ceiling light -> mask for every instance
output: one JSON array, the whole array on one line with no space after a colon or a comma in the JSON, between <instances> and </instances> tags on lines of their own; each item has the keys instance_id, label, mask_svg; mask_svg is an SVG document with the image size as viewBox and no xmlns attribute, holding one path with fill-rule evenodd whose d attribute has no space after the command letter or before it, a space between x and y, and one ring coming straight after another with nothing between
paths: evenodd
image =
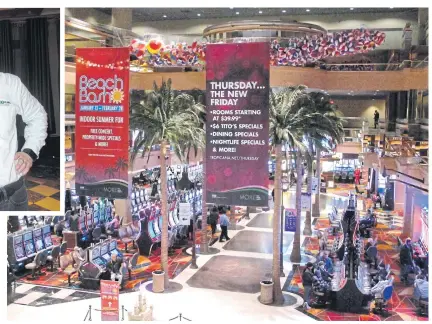
<instances>
[{"instance_id":1,"label":"ceiling light","mask_svg":"<svg viewBox=\"0 0 432 324\"><path fill-rule=\"evenodd\" d=\"M200 12L199 14L198 12L197 16L201 16Z\"/></svg>"},{"instance_id":2,"label":"ceiling light","mask_svg":"<svg viewBox=\"0 0 432 324\"><path fill-rule=\"evenodd\" d=\"M239 15L239 12L236 12L236 15Z\"/></svg>"},{"instance_id":3,"label":"ceiling light","mask_svg":"<svg viewBox=\"0 0 432 324\"><path fill-rule=\"evenodd\" d=\"M377 92L381 90L376 90Z\"/></svg>"},{"instance_id":4,"label":"ceiling light","mask_svg":"<svg viewBox=\"0 0 432 324\"><path fill-rule=\"evenodd\" d=\"M306 12L310 12L310 9L306 9Z\"/></svg>"},{"instance_id":5,"label":"ceiling light","mask_svg":"<svg viewBox=\"0 0 432 324\"><path fill-rule=\"evenodd\" d=\"M350 10L354 10L354 8L350 8Z\"/></svg>"},{"instance_id":6,"label":"ceiling light","mask_svg":"<svg viewBox=\"0 0 432 324\"><path fill-rule=\"evenodd\" d=\"M231 7L230 7L231 10L235 8Z\"/></svg>"},{"instance_id":7,"label":"ceiling light","mask_svg":"<svg viewBox=\"0 0 432 324\"><path fill-rule=\"evenodd\" d=\"M163 18L167 18L167 16L165 15L163 15Z\"/></svg>"},{"instance_id":8,"label":"ceiling light","mask_svg":"<svg viewBox=\"0 0 432 324\"><path fill-rule=\"evenodd\" d=\"M286 13L286 10L282 10L282 13Z\"/></svg>"},{"instance_id":9,"label":"ceiling light","mask_svg":"<svg viewBox=\"0 0 432 324\"><path fill-rule=\"evenodd\" d=\"M262 11L259 11L259 14L262 14Z\"/></svg>"}]
</instances>

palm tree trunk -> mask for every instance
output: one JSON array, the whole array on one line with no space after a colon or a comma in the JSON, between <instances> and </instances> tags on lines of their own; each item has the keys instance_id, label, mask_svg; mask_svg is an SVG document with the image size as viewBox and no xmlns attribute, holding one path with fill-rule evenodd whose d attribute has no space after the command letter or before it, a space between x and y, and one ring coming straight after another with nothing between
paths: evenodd
<instances>
[{"instance_id":1,"label":"palm tree trunk","mask_svg":"<svg viewBox=\"0 0 432 324\"><path fill-rule=\"evenodd\" d=\"M206 153L205 148L202 149L203 159L203 167L202 196L202 223L201 236L200 253L203 254L208 254L209 251L207 239L207 217L206 196L206 180L207 182L206 173Z\"/></svg>"},{"instance_id":2,"label":"palm tree trunk","mask_svg":"<svg viewBox=\"0 0 432 324\"><path fill-rule=\"evenodd\" d=\"M290 257L290 261L294 263L300 263L301 259L300 242L301 216L301 201L302 179L302 161L301 157L300 152L297 151L296 156L296 170L297 174L296 179L297 177L296 186L296 210L297 214L296 227L296 231L294 236L293 247L292 252Z\"/></svg>"},{"instance_id":3,"label":"palm tree trunk","mask_svg":"<svg viewBox=\"0 0 432 324\"><path fill-rule=\"evenodd\" d=\"M313 207L313 217L319 217L320 215L320 198L321 178L321 167L320 158L321 158L320 154L320 150L318 147L316 150L316 162L317 160L316 167L316 176L318 179L318 192L315 198L315 203Z\"/></svg>"},{"instance_id":4,"label":"palm tree trunk","mask_svg":"<svg viewBox=\"0 0 432 324\"><path fill-rule=\"evenodd\" d=\"M161 177L160 175L161 183L161 203L162 225L161 248L161 261L162 269L164 272L164 286L166 290L169 286L169 278L168 255L168 214L167 201L168 197L167 190L167 178L166 161L165 159L167 151L166 147L167 143L163 140L160 146L160 157Z\"/></svg>"},{"instance_id":5,"label":"palm tree trunk","mask_svg":"<svg viewBox=\"0 0 432 324\"><path fill-rule=\"evenodd\" d=\"M280 234L280 228L281 224L280 220L281 206L281 188L282 172L281 168L282 160L282 148L280 144L276 146L276 164L275 169L274 192L274 201L273 224L273 254L272 275L272 279L274 284L273 289L273 299L275 304L283 304L284 300L281 288L280 279L280 259L281 257L279 249L279 244L281 239Z\"/></svg>"},{"instance_id":6,"label":"palm tree trunk","mask_svg":"<svg viewBox=\"0 0 432 324\"><path fill-rule=\"evenodd\" d=\"M306 211L305 224L303 232L303 235L308 236L312 235L312 229L311 220L312 208L310 208L310 209ZM310 196L312 200L312 180L313 170L312 172L313 164L313 160L312 158L311 164L308 168L307 178L308 180L307 188L307 192ZM311 154L313 151L313 147L311 142L309 142L309 150Z\"/></svg>"}]
</instances>

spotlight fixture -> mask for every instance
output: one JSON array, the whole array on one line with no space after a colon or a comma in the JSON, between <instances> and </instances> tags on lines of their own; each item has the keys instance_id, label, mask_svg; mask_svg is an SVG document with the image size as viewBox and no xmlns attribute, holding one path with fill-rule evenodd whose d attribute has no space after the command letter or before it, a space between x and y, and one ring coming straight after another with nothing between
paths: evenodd
<instances>
[{"instance_id":1,"label":"spotlight fixture","mask_svg":"<svg viewBox=\"0 0 432 324\"><path fill-rule=\"evenodd\" d=\"M282 10L282 13L286 13L286 10Z\"/></svg>"},{"instance_id":2,"label":"spotlight fixture","mask_svg":"<svg viewBox=\"0 0 432 324\"><path fill-rule=\"evenodd\" d=\"M163 18L167 18L167 16L165 15L163 15Z\"/></svg>"},{"instance_id":3,"label":"spotlight fixture","mask_svg":"<svg viewBox=\"0 0 432 324\"><path fill-rule=\"evenodd\" d=\"M228 9L232 9L231 10L235 8L231 7Z\"/></svg>"},{"instance_id":4,"label":"spotlight fixture","mask_svg":"<svg viewBox=\"0 0 432 324\"><path fill-rule=\"evenodd\" d=\"M354 10L354 8L350 8L350 10Z\"/></svg>"},{"instance_id":5,"label":"spotlight fixture","mask_svg":"<svg viewBox=\"0 0 432 324\"><path fill-rule=\"evenodd\" d=\"M259 11L259 14L262 14L262 11Z\"/></svg>"},{"instance_id":6,"label":"spotlight fixture","mask_svg":"<svg viewBox=\"0 0 432 324\"><path fill-rule=\"evenodd\" d=\"M306 9L306 12L310 12L310 9Z\"/></svg>"},{"instance_id":7,"label":"spotlight fixture","mask_svg":"<svg viewBox=\"0 0 432 324\"><path fill-rule=\"evenodd\" d=\"M236 12L236 15L239 15L239 12Z\"/></svg>"},{"instance_id":8,"label":"spotlight fixture","mask_svg":"<svg viewBox=\"0 0 432 324\"><path fill-rule=\"evenodd\" d=\"M199 14L198 12L197 16L201 16L200 12Z\"/></svg>"}]
</instances>

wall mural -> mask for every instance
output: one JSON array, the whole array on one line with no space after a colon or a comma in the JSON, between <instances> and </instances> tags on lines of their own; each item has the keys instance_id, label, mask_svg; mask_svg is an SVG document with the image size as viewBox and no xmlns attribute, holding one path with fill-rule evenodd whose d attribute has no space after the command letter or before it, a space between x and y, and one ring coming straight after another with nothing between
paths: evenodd
<instances>
[{"instance_id":1,"label":"wall mural","mask_svg":"<svg viewBox=\"0 0 432 324\"><path fill-rule=\"evenodd\" d=\"M330 56L338 56L351 55L368 52L375 49L384 43L386 37L385 33L377 30L369 30L363 29L348 30L322 35L306 36L297 38L273 40L271 44L270 55L270 64L273 66L302 66L316 62ZM130 45L130 51L131 55L135 56L136 63L142 66L188 66L201 67L205 66L205 54L206 44L195 42L189 45L186 43L178 43L164 44L161 40L155 39L145 42L138 39L133 39ZM243 40L239 38L239 43Z\"/></svg>"}]
</instances>

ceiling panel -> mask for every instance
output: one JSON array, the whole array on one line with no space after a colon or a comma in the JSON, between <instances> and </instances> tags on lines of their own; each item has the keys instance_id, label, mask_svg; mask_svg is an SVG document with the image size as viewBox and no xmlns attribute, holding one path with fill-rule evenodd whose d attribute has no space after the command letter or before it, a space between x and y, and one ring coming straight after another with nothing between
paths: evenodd
<instances>
[{"instance_id":1,"label":"ceiling panel","mask_svg":"<svg viewBox=\"0 0 432 324\"><path fill-rule=\"evenodd\" d=\"M289 18L289 15L341 15L361 13L381 13L394 12L417 11L417 8L353 8L353 10L350 8L291 8L134 8L133 11L134 20L139 21L147 21L174 20L182 20L214 18L249 17L258 18L264 16L276 16ZM110 15L113 10L110 8L99 8L98 10Z\"/></svg>"}]
</instances>

